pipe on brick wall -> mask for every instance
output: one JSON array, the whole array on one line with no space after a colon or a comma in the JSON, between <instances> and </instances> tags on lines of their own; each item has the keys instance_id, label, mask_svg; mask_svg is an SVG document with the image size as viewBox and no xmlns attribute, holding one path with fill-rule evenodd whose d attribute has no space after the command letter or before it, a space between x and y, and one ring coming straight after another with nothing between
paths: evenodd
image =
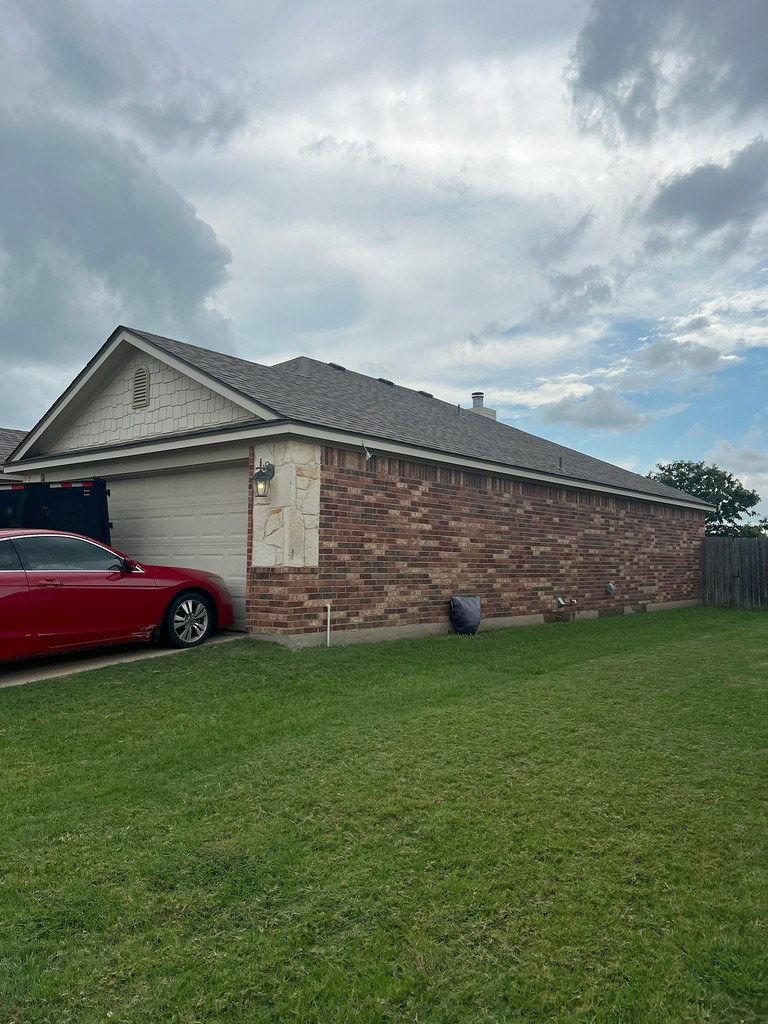
<instances>
[{"instance_id":1,"label":"pipe on brick wall","mask_svg":"<svg viewBox=\"0 0 768 1024\"><path fill-rule=\"evenodd\" d=\"M327 602L326 606L326 647L330 647L331 627L331 604Z\"/></svg>"}]
</instances>

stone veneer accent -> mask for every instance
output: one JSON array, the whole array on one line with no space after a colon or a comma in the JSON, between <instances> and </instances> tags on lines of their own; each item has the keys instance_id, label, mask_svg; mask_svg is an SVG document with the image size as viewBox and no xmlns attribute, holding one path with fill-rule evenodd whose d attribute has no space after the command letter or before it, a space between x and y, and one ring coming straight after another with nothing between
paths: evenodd
<instances>
[{"instance_id":1,"label":"stone veneer accent","mask_svg":"<svg viewBox=\"0 0 768 1024\"><path fill-rule=\"evenodd\" d=\"M56 451L69 451L94 446L125 443L142 439L180 433L254 419L254 415L166 364L140 352L123 364L112 380L56 442ZM140 366L146 366L149 372L149 403L145 408L132 409L133 372Z\"/></svg>"},{"instance_id":2,"label":"stone veneer accent","mask_svg":"<svg viewBox=\"0 0 768 1024\"><path fill-rule=\"evenodd\" d=\"M277 443L273 446L257 446L254 450L254 467L260 460L273 462L276 471L266 499L252 498L251 565L265 567L314 567L319 563L320 466L321 449L315 445L294 441Z\"/></svg>"},{"instance_id":3,"label":"stone veneer accent","mask_svg":"<svg viewBox=\"0 0 768 1024\"><path fill-rule=\"evenodd\" d=\"M377 457L367 465L361 453L323 447L320 501L319 559L316 567L274 564L271 568L252 566L248 583L248 630L308 643L324 641L327 604L331 604L334 641L353 639L353 632L402 627L447 632L450 595L479 594L484 622L503 624L520 617L535 621L614 614L700 600L700 560L704 529L704 513L647 501L462 471L404 460ZM609 581L617 586L614 595L605 594ZM555 601L560 595L567 604L560 610Z\"/></svg>"}]
</instances>

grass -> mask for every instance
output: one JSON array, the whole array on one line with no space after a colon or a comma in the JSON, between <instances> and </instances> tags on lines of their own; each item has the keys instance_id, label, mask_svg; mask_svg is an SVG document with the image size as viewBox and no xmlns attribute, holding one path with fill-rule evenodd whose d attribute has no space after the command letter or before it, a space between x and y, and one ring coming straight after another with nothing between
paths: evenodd
<instances>
[{"instance_id":1,"label":"grass","mask_svg":"<svg viewBox=\"0 0 768 1024\"><path fill-rule=\"evenodd\" d=\"M358 647L293 652L248 640L0 692L0 1024L290 1022L301 1024L349 1022L556 1022L564 1024L752 1024L768 1020L765 917L768 904L765 807L768 620L764 613L701 609Z\"/></svg>"}]
</instances>

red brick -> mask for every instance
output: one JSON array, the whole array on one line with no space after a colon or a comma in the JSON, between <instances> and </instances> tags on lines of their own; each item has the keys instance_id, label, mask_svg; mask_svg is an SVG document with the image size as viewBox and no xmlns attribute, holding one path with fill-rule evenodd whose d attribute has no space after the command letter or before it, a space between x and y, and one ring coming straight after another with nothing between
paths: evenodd
<instances>
[{"instance_id":1,"label":"red brick","mask_svg":"<svg viewBox=\"0 0 768 1024\"><path fill-rule=\"evenodd\" d=\"M484 619L536 613L558 617L553 600L561 595L572 609L610 614L627 606L643 607L649 603L692 600L700 598L700 554L704 531L703 513L640 500L445 469L400 459L377 459L373 470L360 467L361 453L324 448L320 516L320 555L318 568L253 568L248 583L248 625L259 631L288 634L321 631L325 626L325 604L331 603L334 628L446 622L451 593L475 593L482 597ZM617 584L614 597L604 593L608 581ZM306 621L316 614L316 627Z\"/></svg>"}]
</instances>

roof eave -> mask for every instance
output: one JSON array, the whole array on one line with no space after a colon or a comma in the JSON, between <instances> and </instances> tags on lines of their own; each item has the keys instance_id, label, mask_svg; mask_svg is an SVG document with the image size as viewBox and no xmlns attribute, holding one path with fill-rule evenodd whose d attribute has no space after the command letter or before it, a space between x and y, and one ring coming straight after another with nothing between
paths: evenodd
<instances>
[{"instance_id":1,"label":"roof eave","mask_svg":"<svg viewBox=\"0 0 768 1024\"><path fill-rule=\"evenodd\" d=\"M221 429L146 439L118 447L112 446L60 453L14 462L16 472L43 472L50 469L115 460L126 460L148 454L171 453L183 448L189 449L230 444L245 441L255 443L293 436L317 443L337 444L346 447L358 448L364 443L377 454L413 458L442 463L458 468L546 484L612 495L624 498L684 508L706 513L714 510L713 506L684 498L679 499L528 468L465 456L417 445L400 443L371 435L361 435L296 420L276 419Z\"/></svg>"}]
</instances>

